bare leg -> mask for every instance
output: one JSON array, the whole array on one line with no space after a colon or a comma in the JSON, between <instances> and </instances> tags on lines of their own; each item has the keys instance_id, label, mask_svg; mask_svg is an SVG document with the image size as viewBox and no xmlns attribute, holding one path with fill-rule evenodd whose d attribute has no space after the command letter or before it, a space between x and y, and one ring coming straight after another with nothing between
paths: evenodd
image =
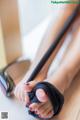
<instances>
[{"instance_id":1,"label":"bare leg","mask_svg":"<svg viewBox=\"0 0 80 120\"><path fill-rule=\"evenodd\" d=\"M65 57L58 70L50 77L45 80L53 85L55 85L58 90L63 94L64 94L64 91L68 89L67 88L71 85L70 84L72 81L74 77L80 68L80 27L76 32L74 36L73 37L72 43L68 51L65 56ZM39 109L40 105L39 103L39 107L38 106L38 104L31 104L30 107L31 108L35 111L37 111L37 113L41 116L45 118L48 116L48 112L52 114L52 105L51 105L49 100L47 96L43 90L42 89L38 89L40 90L37 90L36 94L38 99L42 102L44 103L45 107L41 109L40 108ZM45 111L44 113L43 109L46 109L47 109L47 105L49 104L49 108L48 109L50 111L46 112L46 110Z\"/></svg>"},{"instance_id":2,"label":"bare leg","mask_svg":"<svg viewBox=\"0 0 80 120\"><path fill-rule=\"evenodd\" d=\"M28 96L24 93L31 91L33 87L38 83L36 82L42 81L46 78L48 70L50 66L50 65L52 62L55 56L58 51L64 40L65 39L63 39L53 54L49 59L48 61L41 71L38 75L33 82L29 83L30 85L30 86L28 85L24 86L24 82L26 82L29 76L35 67L36 65L44 54L49 47L51 45L58 33L61 29L63 25L67 19L69 17L76 6L77 5L73 5L74 4L70 5L64 5L64 8L62 8L63 13L61 14L63 15L59 15L56 21L56 25L52 19L52 21L49 26L48 29L45 34L42 42L40 46L37 54L34 60L34 62L33 62L29 71L25 76L23 80L16 86L14 93L17 98L23 101L26 101L26 105L29 101L29 100ZM66 10L67 14L65 14L64 10L65 12Z\"/></svg>"}]
</instances>

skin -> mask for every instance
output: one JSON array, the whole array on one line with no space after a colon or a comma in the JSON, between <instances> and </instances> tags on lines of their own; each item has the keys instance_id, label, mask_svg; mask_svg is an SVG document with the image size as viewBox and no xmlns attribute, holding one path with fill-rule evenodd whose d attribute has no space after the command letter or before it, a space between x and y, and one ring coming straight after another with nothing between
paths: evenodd
<instances>
[{"instance_id":1,"label":"skin","mask_svg":"<svg viewBox=\"0 0 80 120\"><path fill-rule=\"evenodd\" d=\"M64 94L64 91L69 87L71 82L72 82L73 77L75 76L78 71L80 67L80 29L79 24L80 26L79 20L80 22L80 16L77 17L76 21L70 28L66 34L63 38L61 42L56 49L46 64L40 72L36 77L34 81L30 82L26 85L24 84L26 80L30 75L33 70L43 55L52 43L53 42L55 38L58 33L58 32L61 28L69 15L71 14L74 9L76 5L65 5L65 8L64 8L67 14L65 16L65 12L64 11L62 15L58 16L58 20L57 20L55 25L53 21L53 19L48 28L48 29L45 34L43 39L36 56L31 66L29 71L28 72L25 76L23 80L16 86L14 93L17 98L25 103L25 105L30 103L29 98L27 94L27 92L30 92L37 83L41 81L45 80L56 86L57 89L63 94ZM49 118L53 115L54 111L52 110L52 106L50 102L48 97L42 89L38 89L36 93L37 98L43 103L37 104L30 104L29 108L30 108L31 111L36 111L34 112L40 116L40 117L45 118ZM54 58L62 45L62 44L67 36L67 35L70 31L72 35L72 41L63 58L59 67L51 76L47 77L47 73L51 64L54 59Z\"/></svg>"},{"instance_id":2,"label":"skin","mask_svg":"<svg viewBox=\"0 0 80 120\"><path fill-rule=\"evenodd\" d=\"M46 81L56 86L63 95L64 93L64 91L67 90L74 77L80 68L80 30L79 30L72 43L70 46L70 48L68 52L67 52L65 57L58 69L53 75L46 79ZM32 111L37 111L38 114L43 116L41 117L43 118L45 118L49 117L48 113L44 110L45 109L46 109L47 111L47 107L49 104L48 112L50 112L51 110L51 115L52 117L52 105L50 103L49 99L45 93L42 89L38 89L40 90L37 90L36 95L39 100L40 101L45 104L42 104L46 106L44 108L44 109L42 108L40 110L39 106L40 108L40 103L39 105L35 103L36 104L32 104L30 105L30 109L34 110ZM75 51L74 55L73 52L73 51ZM73 57L73 62L72 60ZM76 43L75 41L76 39ZM68 64L69 63L71 64Z\"/></svg>"},{"instance_id":3,"label":"skin","mask_svg":"<svg viewBox=\"0 0 80 120\"><path fill-rule=\"evenodd\" d=\"M64 93L64 91L68 89L67 88L71 85L69 84L73 81L72 80L80 68L80 27L77 31L73 32L73 40L70 45L61 63L61 64L58 69L54 74L45 80L48 82L56 86L63 95ZM44 91L40 89L38 90L37 90L36 94L38 99L45 104L42 104L45 106L43 110L43 108L39 108L41 107L40 104L31 104L30 106L30 110L34 111L36 112L37 110L37 112L41 117L41 115L45 117L44 118L48 116L49 117L49 113L47 116L47 112L45 112L45 108L47 111L47 105L49 104L48 112L50 112L52 109L52 107L49 100L47 96L44 92ZM75 51L74 53L72 52ZM72 60L73 57L73 62ZM69 63L71 64L68 64Z\"/></svg>"}]
</instances>

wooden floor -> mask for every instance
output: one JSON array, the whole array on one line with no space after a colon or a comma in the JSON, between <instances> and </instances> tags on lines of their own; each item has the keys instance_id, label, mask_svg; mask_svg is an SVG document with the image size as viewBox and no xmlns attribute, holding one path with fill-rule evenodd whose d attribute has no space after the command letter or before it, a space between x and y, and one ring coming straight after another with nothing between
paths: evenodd
<instances>
[{"instance_id":1,"label":"wooden floor","mask_svg":"<svg viewBox=\"0 0 80 120\"><path fill-rule=\"evenodd\" d=\"M80 72L79 72L73 81L70 87L66 92L65 95L65 102L62 110L60 114L54 118L50 119L53 120L80 120Z\"/></svg>"}]
</instances>

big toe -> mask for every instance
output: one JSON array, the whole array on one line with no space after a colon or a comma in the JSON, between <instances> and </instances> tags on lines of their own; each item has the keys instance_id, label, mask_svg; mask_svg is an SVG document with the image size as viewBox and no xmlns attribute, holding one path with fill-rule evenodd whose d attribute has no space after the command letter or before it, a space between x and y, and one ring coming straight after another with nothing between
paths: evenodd
<instances>
[{"instance_id":1,"label":"big toe","mask_svg":"<svg viewBox=\"0 0 80 120\"><path fill-rule=\"evenodd\" d=\"M39 89L36 91L36 95L39 101L42 102L47 102L48 101L48 97L44 90L43 89Z\"/></svg>"}]
</instances>

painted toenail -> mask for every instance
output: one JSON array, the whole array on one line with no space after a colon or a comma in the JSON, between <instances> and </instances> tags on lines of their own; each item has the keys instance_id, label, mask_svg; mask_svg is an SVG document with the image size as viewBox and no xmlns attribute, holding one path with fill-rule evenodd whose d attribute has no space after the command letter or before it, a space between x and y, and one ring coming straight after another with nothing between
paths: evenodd
<instances>
[{"instance_id":1,"label":"painted toenail","mask_svg":"<svg viewBox=\"0 0 80 120\"><path fill-rule=\"evenodd\" d=\"M28 103L24 105L26 105L26 107L29 107L30 104Z\"/></svg>"},{"instance_id":2,"label":"painted toenail","mask_svg":"<svg viewBox=\"0 0 80 120\"><path fill-rule=\"evenodd\" d=\"M31 106L30 108L29 108L31 112L32 110Z\"/></svg>"},{"instance_id":3,"label":"painted toenail","mask_svg":"<svg viewBox=\"0 0 80 120\"><path fill-rule=\"evenodd\" d=\"M35 111L36 114L39 112Z\"/></svg>"},{"instance_id":4,"label":"painted toenail","mask_svg":"<svg viewBox=\"0 0 80 120\"><path fill-rule=\"evenodd\" d=\"M27 103L28 107L31 103L29 103L31 102Z\"/></svg>"},{"instance_id":5,"label":"painted toenail","mask_svg":"<svg viewBox=\"0 0 80 120\"><path fill-rule=\"evenodd\" d=\"M40 117L41 117L40 113L39 116Z\"/></svg>"},{"instance_id":6,"label":"painted toenail","mask_svg":"<svg viewBox=\"0 0 80 120\"><path fill-rule=\"evenodd\" d=\"M28 107L28 105L25 106Z\"/></svg>"}]
</instances>

